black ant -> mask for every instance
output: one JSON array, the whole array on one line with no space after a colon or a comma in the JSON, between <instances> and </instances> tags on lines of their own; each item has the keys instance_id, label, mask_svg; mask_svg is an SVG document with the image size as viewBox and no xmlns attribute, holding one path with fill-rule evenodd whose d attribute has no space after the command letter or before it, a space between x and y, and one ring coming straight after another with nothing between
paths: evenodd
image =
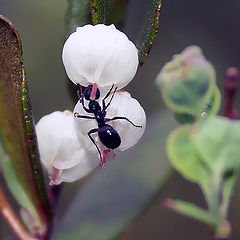
<instances>
[{"instance_id":1,"label":"black ant","mask_svg":"<svg viewBox=\"0 0 240 240\"><path fill-rule=\"evenodd\" d=\"M136 125L127 118L125 117L120 117L106 118L106 111L110 104L112 100L117 89L117 87L115 88L110 100L106 105L105 100L109 97L112 90L113 90L114 84L104 98L102 100L102 108L97 100L100 98L100 92L96 84L93 85L89 85L82 94L82 89L79 84L80 90L80 95L78 90L78 96L82 105L84 110L88 113L94 114L94 117L82 115L76 112L74 113L74 117L86 119L95 119L98 124L98 128L90 130L88 133L88 135L91 140L96 147L99 153L101 161L101 166L106 166L106 161L108 150L104 150L103 154L104 154L103 158L98 146L94 140L91 135L92 134L97 132L100 140L104 146L105 146L109 149L114 149L120 146L121 142L121 139L117 131L111 126L105 123L119 119L126 120L135 127L143 127ZM85 107L84 102L84 98L89 101L88 108Z\"/></svg>"}]
</instances>

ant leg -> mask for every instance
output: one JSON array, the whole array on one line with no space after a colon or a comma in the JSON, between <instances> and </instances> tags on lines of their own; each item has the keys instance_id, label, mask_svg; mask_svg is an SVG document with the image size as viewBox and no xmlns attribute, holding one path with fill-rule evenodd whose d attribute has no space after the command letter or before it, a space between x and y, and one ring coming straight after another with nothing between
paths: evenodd
<instances>
[{"instance_id":1,"label":"ant leg","mask_svg":"<svg viewBox=\"0 0 240 240\"><path fill-rule=\"evenodd\" d=\"M82 100L82 105L84 110L88 113L94 113L92 111L84 106L84 100Z\"/></svg>"},{"instance_id":2,"label":"ant leg","mask_svg":"<svg viewBox=\"0 0 240 240\"><path fill-rule=\"evenodd\" d=\"M142 127L142 126L135 125L134 123L127 118L125 117L114 117L110 119L108 118L106 118L105 121L106 122L112 121L120 119L122 120L126 120L127 121L135 127L143 128Z\"/></svg>"},{"instance_id":3,"label":"ant leg","mask_svg":"<svg viewBox=\"0 0 240 240\"><path fill-rule=\"evenodd\" d=\"M86 108L84 104L84 97L81 85L79 84L76 85L80 87L79 88L81 89L77 90L77 93L80 103L82 103L83 108L87 113L91 113L93 112L89 110L91 109Z\"/></svg>"},{"instance_id":4,"label":"ant leg","mask_svg":"<svg viewBox=\"0 0 240 240\"><path fill-rule=\"evenodd\" d=\"M104 110L105 108L105 99L108 98L114 86L114 83L104 98L102 100L102 104Z\"/></svg>"},{"instance_id":5,"label":"ant leg","mask_svg":"<svg viewBox=\"0 0 240 240\"><path fill-rule=\"evenodd\" d=\"M82 88L80 84L78 82L77 86L79 87L79 90L77 90L77 95L80 102L82 102L82 94L83 96L82 92Z\"/></svg>"},{"instance_id":6,"label":"ant leg","mask_svg":"<svg viewBox=\"0 0 240 240\"><path fill-rule=\"evenodd\" d=\"M114 86L114 84L113 84L109 91L106 95L103 100L105 100L107 97L108 99L108 97L110 94Z\"/></svg>"},{"instance_id":7,"label":"ant leg","mask_svg":"<svg viewBox=\"0 0 240 240\"><path fill-rule=\"evenodd\" d=\"M114 91L110 100L107 105L104 109L106 111L110 104L116 92L117 88L117 86Z\"/></svg>"},{"instance_id":8,"label":"ant leg","mask_svg":"<svg viewBox=\"0 0 240 240\"><path fill-rule=\"evenodd\" d=\"M93 143L96 147L100 156L101 162L102 160L102 155L100 151L98 146L95 141L92 137L91 134L98 132L98 129L93 129L89 131L88 134L89 137Z\"/></svg>"},{"instance_id":9,"label":"ant leg","mask_svg":"<svg viewBox=\"0 0 240 240\"><path fill-rule=\"evenodd\" d=\"M115 88L110 100L106 106L105 105L105 97L103 100L103 111L106 111L110 104L116 92L117 88L118 87Z\"/></svg>"},{"instance_id":10,"label":"ant leg","mask_svg":"<svg viewBox=\"0 0 240 240\"><path fill-rule=\"evenodd\" d=\"M88 119L95 119L95 117L88 116L82 115L81 115L77 112L75 112L74 115L74 117Z\"/></svg>"}]
</instances>

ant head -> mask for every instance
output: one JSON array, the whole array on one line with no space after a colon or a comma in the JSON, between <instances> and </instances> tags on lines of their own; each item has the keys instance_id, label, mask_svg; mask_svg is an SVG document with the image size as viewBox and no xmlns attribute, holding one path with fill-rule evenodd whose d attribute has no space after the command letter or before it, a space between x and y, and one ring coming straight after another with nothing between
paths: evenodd
<instances>
[{"instance_id":1,"label":"ant head","mask_svg":"<svg viewBox=\"0 0 240 240\"><path fill-rule=\"evenodd\" d=\"M92 92L93 86L94 85L90 85L85 89L84 94L84 96L86 100L90 100ZM91 99L91 100L95 100L99 99L100 95L100 92L98 88L97 88L95 96L95 99Z\"/></svg>"}]
</instances>

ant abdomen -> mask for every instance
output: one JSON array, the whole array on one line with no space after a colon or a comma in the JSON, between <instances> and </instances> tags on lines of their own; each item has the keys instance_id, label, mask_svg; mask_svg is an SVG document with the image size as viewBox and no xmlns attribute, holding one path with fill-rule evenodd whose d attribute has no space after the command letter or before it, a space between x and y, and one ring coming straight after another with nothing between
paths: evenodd
<instances>
[{"instance_id":1,"label":"ant abdomen","mask_svg":"<svg viewBox=\"0 0 240 240\"><path fill-rule=\"evenodd\" d=\"M103 127L98 129L98 133L100 141L104 144L103 145L107 147L107 148L114 149L120 146L121 142L121 139L117 131L111 126L107 124L106 123Z\"/></svg>"}]
</instances>

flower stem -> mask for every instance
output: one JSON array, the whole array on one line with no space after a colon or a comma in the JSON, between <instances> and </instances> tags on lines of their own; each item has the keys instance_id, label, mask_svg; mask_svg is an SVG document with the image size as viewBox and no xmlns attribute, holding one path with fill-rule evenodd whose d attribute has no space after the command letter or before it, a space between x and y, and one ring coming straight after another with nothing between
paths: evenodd
<instances>
[{"instance_id":1,"label":"flower stem","mask_svg":"<svg viewBox=\"0 0 240 240\"><path fill-rule=\"evenodd\" d=\"M27 232L23 225L16 215L8 202L8 201L1 187L0 188L0 213L6 221L7 222L9 226L20 240L36 240L31 234Z\"/></svg>"},{"instance_id":2,"label":"flower stem","mask_svg":"<svg viewBox=\"0 0 240 240\"><path fill-rule=\"evenodd\" d=\"M64 185L62 182L60 185L53 185L53 186L49 188L48 193L50 201L52 206L53 216L55 217L56 215L57 207L60 197L61 193L63 189ZM44 239L45 240L50 240L54 230L55 218L53 218L51 223L49 224L47 233Z\"/></svg>"}]
</instances>

